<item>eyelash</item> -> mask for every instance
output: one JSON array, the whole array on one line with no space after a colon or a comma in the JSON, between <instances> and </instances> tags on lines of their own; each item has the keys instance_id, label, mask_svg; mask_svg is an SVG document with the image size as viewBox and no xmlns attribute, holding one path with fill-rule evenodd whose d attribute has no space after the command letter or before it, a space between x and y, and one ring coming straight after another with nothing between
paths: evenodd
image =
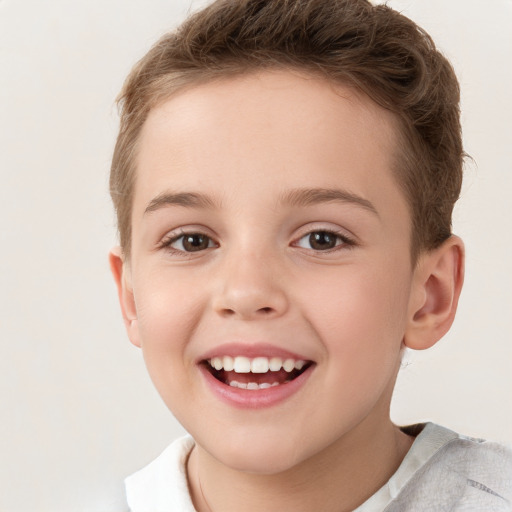
<instances>
[{"instance_id":1,"label":"eyelash","mask_svg":"<svg viewBox=\"0 0 512 512\"><path fill-rule=\"evenodd\" d=\"M164 249L170 253L176 255L182 255L192 256L196 252L201 252L206 249L196 251L188 251L177 249L171 246L176 242L188 236L190 237L195 236L200 236L204 237L209 240L208 247L205 249L211 248L215 246L210 246L210 242L215 243L211 237L199 231L181 231L177 233L173 233L168 236L164 237L158 246L158 249Z\"/></svg>"},{"instance_id":2,"label":"eyelash","mask_svg":"<svg viewBox=\"0 0 512 512\"><path fill-rule=\"evenodd\" d=\"M312 250L316 253L327 254L343 249L348 249L352 248L356 246L356 242L345 234L336 231L325 229L315 229L307 232L297 239L293 244L297 246L300 241L315 234L321 234L336 238L336 244L332 248L321 250L322 249L316 250L312 248L307 250Z\"/></svg>"},{"instance_id":3,"label":"eyelash","mask_svg":"<svg viewBox=\"0 0 512 512\"><path fill-rule=\"evenodd\" d=\"M163 239L158 245L158 249L164 249L172 254L192 256L196 252L202 252L207 249L219 246L211 237L199 231L179 231L181 232L171 234ZM356 241L344 234L332 230L324 229L315 229L305 233L293 242L291 245L301 247L298 243L302 240L315 234L321 234L329 236L334 236L336 239L336 243L332 248L321 250L323 249L316 250L312 248L304 248L321 254L328 254L343 249L350 249L356 246ZM175 242L187 236L202 236L209 240L207 248L196 251L188 251L171 247ZM215 245L210 245L212 243Z\"/></svg>"}]
</instances>

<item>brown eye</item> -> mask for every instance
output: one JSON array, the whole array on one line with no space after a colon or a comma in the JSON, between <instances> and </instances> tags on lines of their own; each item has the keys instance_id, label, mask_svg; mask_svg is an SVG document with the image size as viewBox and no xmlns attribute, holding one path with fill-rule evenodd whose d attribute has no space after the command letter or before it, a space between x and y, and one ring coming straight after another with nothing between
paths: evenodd
<instances>
[{"instance_id":1,"label":"brown eye","mask_svg":"<svg viewBox=\"0 0 512 512\"><path fill-rule=\"evenodd\" d=\"M332 249L345 247L348 248L354 246L354 242L344 235L329 231L320 230L307 233L293 244L299 247L315 251L328 251Z\"/></svg>"},{"instance_id":2,"label":"brown eye","mask_svg":"<svg viewBox=\"0 0 512 512\"><path fill-rule=\"evenodd\" d=\"M326 250L334 248L337 244L339 237L332 233L324 231L317 231L309 234L309 244L312 249L317 250Z\"/></svg>"},{"instance_id":3,"label":"brown eye","mask_svg":"<svg viewBox=\"0 0 512 512\"><path fill-rule=\"evenodd\" d=\"M190 252L203 250L209 247L210 240L207 236L200 234L192 234L188 235L183 235L183 247L185 251Z\"/></svg>"},{"instance_id":4,"label":"brown eye","mask_svg":"<svg viewBox=\"0 0 512 512\"><path fill-rule=\"evenodd\" d=\"M214 246L214 244L210 237L206 235L199 233L191 233L187 234L184 234L174 239L169 245L172 248L179 251L188 252L196 252L204 250Z\"/></svg>"}]
</instances>

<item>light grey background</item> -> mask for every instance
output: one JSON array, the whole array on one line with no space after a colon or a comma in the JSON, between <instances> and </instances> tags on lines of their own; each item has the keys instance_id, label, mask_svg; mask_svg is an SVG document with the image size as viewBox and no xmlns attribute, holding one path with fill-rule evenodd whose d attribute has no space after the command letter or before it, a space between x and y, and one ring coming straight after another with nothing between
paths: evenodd
<instances>
[{"instance_id":1,"label":"light grey background","mask_svg":"<svg viewBox=\"0 0 512 512\"><path fill-rule=\"evenodd\" d=\"M160 35L180 21L189 10L189 0L0 0L0 395L0 512L114 512L123 477L147 463L182 431L153 390L138 350L130 345L123 330L114 287L107 267L107 252L115 242L114 218L107 192L108 168L117 127L114 99L130 67ZM400 373L392 416L399 424L431 419L465 433L512 443L512 274L509 267L512 250L512 217L509 206L512 193L511 146L512 92L512 2L507 0L484 2L477 0L392 0L388 3L424 26L454 63L463 89L463 117L466 149L477 163L468 163L464 191L455 215L455 230L467 243L467 278L457 320L450 334L429 352L408 355L409 365Z\"/></svg>"}]
</instances>

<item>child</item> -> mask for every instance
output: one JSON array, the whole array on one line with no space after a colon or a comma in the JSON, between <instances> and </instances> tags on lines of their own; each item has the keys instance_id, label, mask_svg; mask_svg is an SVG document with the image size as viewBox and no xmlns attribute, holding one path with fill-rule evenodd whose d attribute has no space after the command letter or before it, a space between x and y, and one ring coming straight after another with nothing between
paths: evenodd
<instances>
[{"instance_id":1,"label":"child","mask_svg":"<svg viewBox=\"0 0 512 512\"><path fill-rule=\"evenodd\" d=\"M426 33L409 20L386 6L374 7L365 0L217 0L161 40L133 69L121 94L121 127L112 164L111 191L118 217L121 245L109 257L129 338L142 349L150 376L166 404L192 436L174 442L153 463L127 479L127 498L132 512L181 511L374 511L511 510L512 454L500 445L469 439L431 423L398 428L390 421L389 406L404 347L423 350L435 344L452 325L463 280L464 246L451 231L451 211L461 189L463 155L459 118L459 88L453 70Z\"/></svg>"}]
</instances>

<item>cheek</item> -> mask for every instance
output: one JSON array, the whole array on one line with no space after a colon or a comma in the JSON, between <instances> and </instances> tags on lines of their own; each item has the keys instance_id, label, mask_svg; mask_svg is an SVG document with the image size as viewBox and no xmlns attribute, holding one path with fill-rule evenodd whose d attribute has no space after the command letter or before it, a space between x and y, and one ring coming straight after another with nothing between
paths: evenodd
<instances>
[{"instance_id":1,"label":"cheek","mask_svg":"<svg viewBox=\"0 0 512 512\"><path fill-rule=\"evenodd\" d=\"M346 371L354 374L357 381L358 368L374 368L384 365L395 365L405 329L405 312L407 308L409 279L402 272L398 272L394 269L384 272L380 269L364 268L357 269L348 267L337 275L324 280L316 280L314 286L310 288L310 298L309 319L320 337L329 358L337 364L346 366Z\"/></svg>"},{"instance_id":2,"label":"cheek","mask_svg":"<svg viewBox=\"0 0 512 512\"><path fill-rule=\"evenodd\" d=\"M184 353L191 334L194 330L202 309L202 302L200 294L193 291L200 289L190 285L190 281L185 282L173 278L172 273L156 272L143 275L138 282L139 286L135 290L135 300L139 330L143 353L150 372L178 364L183 364Z\"/></svg>"},{"instance_id":3,"label":"cheek","mask_svg":"<svg viewBox=\"0 0 512 512\"><path fill-rule=\"evenodd\" d=\"M154 385L167 407L179 416L179 411L187 407L188 400L194 400L195 389L190 387L190 373L194 367L191 358L186 356L190 338L196 327L200 313L201 298L196 294L190 292L190 286L180 286L179 282L163 278L162 273L157 280L146 280L138 290L136 298L139 331L143 356L148 373Z\"/></svg>"}]
</instances>

